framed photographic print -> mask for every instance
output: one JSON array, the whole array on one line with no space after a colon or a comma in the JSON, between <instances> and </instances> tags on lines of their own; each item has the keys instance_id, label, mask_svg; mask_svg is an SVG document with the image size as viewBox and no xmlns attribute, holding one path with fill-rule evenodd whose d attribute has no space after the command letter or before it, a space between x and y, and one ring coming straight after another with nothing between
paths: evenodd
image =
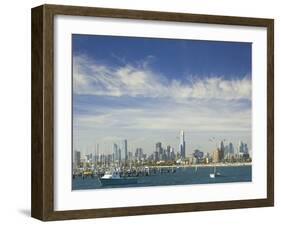
<instances>
[{"instance_id":1,"label":"framed photographic print","mask_svg":"<svg viewBox=\"0 0 281 226\"><path fill-rule=\"evenodd\" d=\"M250 18L161 12L50 5L43 5L32 9L32 216L42 220L57 220L135 215L270 206L274 205L274 25L273 19Z\"/></svg>"}]
</instances>

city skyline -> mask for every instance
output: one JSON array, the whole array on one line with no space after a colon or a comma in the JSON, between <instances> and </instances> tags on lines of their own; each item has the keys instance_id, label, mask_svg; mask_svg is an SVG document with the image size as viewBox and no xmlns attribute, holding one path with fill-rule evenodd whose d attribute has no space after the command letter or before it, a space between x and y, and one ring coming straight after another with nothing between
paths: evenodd
<instances>
[{"instance_id":1,"label":"city skyline","mask_svg":"<svg viewBox=\"0 0 281 226\"><path fill-rule=\"evenodd\" d=\"M106 154L99 150L99 145L97 144L96 150L92 153L82 156L80 152L75 150L73 154L72 165L72 187L74 190L79 189L118 187L175 185L176 184L201 184L215 182L215 183L232 182L247 182L252 180L251 172L252 168L252 158L249 152L248 144L240 140L236 148L231 141L222 140L215 150L211 153L205 153L201 150L195 149L191 155L186 155L185 144L185 134L182 129L179 134L179 145L177 150L170 145L163 146L161 142L155 143L154 152L148 155L140 146L133 151L128 151L128 140L124 139L119 146L114 142L111 154ZM209 139L214 140L215 138Z\"/></svg>"},{"instance_id":2,"label":"city skyline","mask_svg":"<svg viewBox=\"0 0 281 226\"><path fill-rule=\"evenodd\" d=\"M178 147L174 145L162 143L161 141L155 142L154 147L149 151L144 150L142 146L134 147L130 147L130 142L126 139L121 140L117 142L111 143L111 147L107 151L98 144L94 145L92 149L88 152L84 152L80 150L72 150L75 152L79 152L82 158L89 154L98 156L103 155L117 155L123 160L127 161L128 159L129 153L134 154L140 150L144 154L149 155L153 154L161 149L167 151L168 149L183 158L189 157L193 155L197 151L203 152L205 155L214 153L218 149L224 150L227 146L229 152L235 154L239 154L239 152L245 152L241 148L241 144L246 145L247 151L245 151L251 155L252 153L251 147L243 140L239 140L238 142L234 142L231 140L224 140L226 139L219 140L214 137L209 138L209 141L213 143L214 147L210 152L197 146L197 148L190 148L190 151L187 150L185 136L185 132L182 130L180 130Z\"/></svg>"},{"instance_id":3,"label":"city skyline","mask_svg":"<svg viewBox=\"0 0 281 226\"><path fill-rule=\"evenodd\" d=\"M252 149L251 144L251 43L242 43L157 39L102 36L73 35L73 150L79 150L86 153L91 153L95 145L99 144L100 149L109 154L111 152L113 143L127 139L129 151L141 146L146 153L153 152L155 143L160 142L165 146L170 145L178 151L179 145L179 131L183 129L186 133L186 153L191 154L196 148L205 152L212 152L216 146L210 139L214 137L218 140L230 140L237 144L241 139L248 144L250 150Z\"/></svg>"}]
</instances>

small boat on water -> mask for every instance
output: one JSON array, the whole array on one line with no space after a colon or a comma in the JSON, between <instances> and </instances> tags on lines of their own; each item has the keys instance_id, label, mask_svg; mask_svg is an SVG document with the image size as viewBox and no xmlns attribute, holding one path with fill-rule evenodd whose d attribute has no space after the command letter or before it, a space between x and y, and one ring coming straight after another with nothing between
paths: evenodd
<instances>
[{"instance_id":1,"label":"small boat on water","mask_svg":"<svg viewBox=\"0 0 281 226\"><path fill-rule=\"evenodd\" d=\"M209 177L210 175L210 178L214 178L222 176L221 173L216 171L216 167L215 165L213 173L210 173Z\"/></svg>"},{"instance_id":2,"label":"small boat on water","mask_svg":"<svg viewBox=\"0 0 281 226\"><path fill-rule=\"evenodd\" d=\"M119 185L124 185L137 184L138 181L136 177L130 177L120 176L120 173L116 171L109 171L105 173L105 175L100 178L99 179L100 182L102 186Z\"/></svg>"}]
</instances>

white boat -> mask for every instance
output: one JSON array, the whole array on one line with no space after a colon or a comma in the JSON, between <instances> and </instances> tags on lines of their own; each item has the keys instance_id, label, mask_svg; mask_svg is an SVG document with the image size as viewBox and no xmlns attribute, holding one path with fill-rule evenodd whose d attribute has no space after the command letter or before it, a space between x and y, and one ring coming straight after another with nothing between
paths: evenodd
<instances>
[{"instance_id":1,"label":"white boat","mask_svg":"<svg viewBox=\"0 0 281 226\"><path fill-rule=\"evenodd\" d=\"M222 174L216 171L216 165L214 168L214 172L212 174L211 172L209 176L211 177L209 178L214 178L222 176L220 175Z\"/></svg>"},{"instance_id":2,"label":"white boat","mask_svg":"<svg viewBox=\"0 0 281 226\"><path fill-rule=\"evenodd\" d=\"M135 177L121 177L119 172L115 171L107 171L104 176L102 176L99 180L102 185L102 186L119 185L137 184L137 178Z\"/></svg>"}]
</instances>

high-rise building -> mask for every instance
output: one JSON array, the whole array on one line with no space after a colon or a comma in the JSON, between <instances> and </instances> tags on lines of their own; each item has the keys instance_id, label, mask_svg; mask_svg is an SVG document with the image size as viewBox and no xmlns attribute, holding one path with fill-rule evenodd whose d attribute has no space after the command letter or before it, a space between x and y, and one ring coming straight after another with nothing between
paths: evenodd
<instances>
[{"instance_id":1,"label":"high-rise building","mask_svg":"<svg viewBox=\"0 0 281 226\"><path fill-rule=\"evenodd\" d=\"M213 153L213 162L216 163L221 162L221 161L223 158L223 153L221 149L217 148Z\"/></svg>"},{"instance_id":2,"label":"high-rise building","mask_svg":"<svg viewBox=\"0 0 281 226\"><path fill-rule=\"evenodd\" d=\"M213 153L213 162L216 163L220 162L219 151L219 149L216 149Z\"/></svg>"},{"instance_id":3,"label":"high-rise building","mask_svg":"<svg viewBox=\"0 0 281 226\"><path fill-rule=\"evenodd\" d=\"M184 132L182 129L180 132L180 141L179 148L180 156L183 160L186 156L186 150L185 139Z\"/></svg>"},{"instance_id":4,"label":"high-rise building","mask_svg":"<svg viewBox=\"0 0 281 226\"><path fill-rule=\"evenodd\" d=\"M113 160L113 154L108 154L106 157L106 162L107 166L110 166L110 162L111 164Z\"/></svg>"},{"instance_id":5,"label":"high-rise building","mask_svg":"<svg viewBox=\"0 0 281 226\"><path fill-rule=\"evenodd\" d=\"M225 150L224 142L222 140L221 142L219 150L220 148L220 160L224 158Z\"/></svg>"},{"instance_id":6,"label":"high-rise building","mask_svg":"<svg viewBox=\"0 0 281 226\"><path fill-rule=\"evenodd\" d=\"M229 155L230 154L234 154L234 147L232 143L230 141L228 148Z\"/></svg>"},{"instance_id":7,"label":"high-rise building","mask_svg":"<svg viewBox=\"0 0 281 226\"><path fill-rule=\"evenodd\" d=\"M239 141L238 148L238 154L242 155L245 154L249 154L248 145L245 143L241 141Z\"/></svg>"},{"instance_id":8,"label":"high-rise building","mask_svg":"<svg viewBox=\"0 0 281 226\"><path fill-rule=\"evenodd\" d=\"M154 161L159 161L159 152L155 151L154 156Z\"/></svg>"},{"instance_id":9,"label":"high-rise building","mask_svg":"<svg viewBox=\"0 0 281 226\"><path fill-rule=\"evenodd\" d=\"M74 168L78 168L80 166L81 160L81 152L76 150L74 151L73 160L73 166Z\"/></svg>"},{"instance_id":10,"label":"high-rise building","mask_svg":"<svg viewBox=\"0 0 281 226\"><path fill-rule=\"evenodd\" d=\"M238 146L237 150L238 148L238 153L239 153L243 154L244 152L244 144L241 140L240 142L239 140Z\"/></svg>"},{"instance_id":11,"label":"high-rise building","mask_svg":"<svg viewBox=\"0 0 281 226\"><path fill-rule=\"evenodd\" d=\"M142 148L136 148L135 154L135 158L138 162L139 161L143 158L143 152Z\"/></svg>"},{"instance_id":12,"label":"high-rise building","mask_svg":"<svg viewBox=\"0 0 281 226\"><path fill-rule=\"evenodd\" d=\"M157 161L161 160L160 157L162 157L162 154L161 155L159 154L163 152L162 151L162 146L161 142L157 142L159 143L156 143L156 149L154 155L154 160Z\"/></svg>"},{"instance_id":13,"label":"high-rise building","mask_svg":"<svg viewBox=\"0 0 281 226\"><path fill-rule=\"evenodd\" d=\"M147 154L144 154L143 152L142 156L142 160L146 161L147 159Z\"/></svg>"},{"instance_id":14,"label":"high-rise building","mask_svg":"<svg viewBox=\"0 0 281 226\"><path fill-rule=\"evenodd\" d=\"M118 150L118 162L120 163L122 158L121 151L120 147Z\"/></svg>"},{"instance_id":15,"label":"high-rise building","mask_svg":"<svg viewBox=\"0 0 281 226\"><path fill-rule=\"evenodd\" d=\"M248 154L249 152L247 144L245 142L244 147L244 154Z\"/></svg>"},{"instance_id":16,"label":"high-rise building","mask_svg":"<svg viewBox=\"0 0 281 226\"><path fill-rule=\"evenodd\" d=\"M156 151L160 154L162 151L162 146L161 142L157 142L159 143L156 143Z\"/></svg>"},{"instance_id":17,"label":"high-rise building","mask_svg":"<svg viewBox=\"0 0 281 226\"><path fill-rule=\"evenodd\" d=\"M171 160L171 146L169 145L168 144L166 153L167 155L167 159L168 161Z\"/></svg>"},{"instance_id":18,"label":"high-rise building","mask_svg":"<svg viewBox=\"0 0 281 226\"><path fill-rule=\"evenodd\" d=\"M224 147L224 156L228 156L229 154L229 146L227 143Z\"/></svg>"},{"instance_id":19,"label":"high-rise building","mask_svg":"<svg viewBox=\"0 0 281 226\"><path fill-rule=\"evenodd\" d=\"M223 153L225 149L224 143L225 142L221 141L220 145L220 149Z\"/></svg>"},{"instance_id":20,"label":"high-rise building","mask_svg":"<svg viewBox=\"0 0 281 226\"><path fill-rule=\"evenodd\" d=\"M115 162L119 161L119 155L118 148L117 144L114 143L113 146L113 151L112 149L113 155L113 162Z\"/></svg>"},{"instance_id":21,"label":"high-rise building","mask_svg":"<svg viewBox=\"0 0 281 226\"><path fill-rule=\"evenodd\" d=\"M133 153L132 152L128 152L128 161L131 162L133 161Z\"/></svg>"},{"instance_id":22,"label":"high-rise building","mask_svg":"<svg viewBox=\"0 0 281 226\"><path fill-rule=\"evenodd\" d=\"M123 145L124 157L125 163L128 159L128 155L127 144L127 140L125 140L127 139L123 140Z\"/></svg>"},{"instance_id":23,"label":"high-rise building","mask_svg":"<svg viewBox=\"0 0 281 226\"><path fill-rule=\"evenodd\" d=\"M175 148L171 148L171 155L170 159L173 161L175 161L176 157L176 155L174 149Z\"/></svg>"}]
</instances>

